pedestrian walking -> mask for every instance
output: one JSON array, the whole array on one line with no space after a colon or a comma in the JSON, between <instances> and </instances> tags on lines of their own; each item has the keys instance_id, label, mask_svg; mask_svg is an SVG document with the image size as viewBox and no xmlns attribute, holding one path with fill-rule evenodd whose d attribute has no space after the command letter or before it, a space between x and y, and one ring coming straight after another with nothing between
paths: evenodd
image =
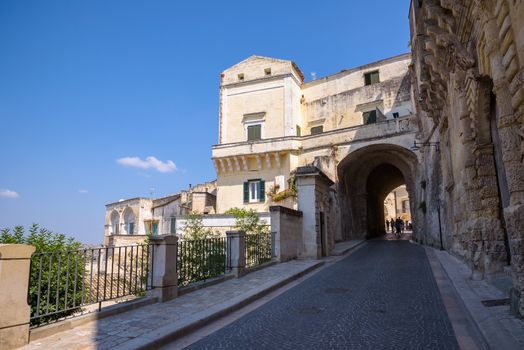
<instances>
[{"instance_id":1,"label":"pedestrian walking","mask_svg":"<svg viewBox=\"0 0 524 350\"><path fill-rule=\"evenodd\" d=\"M394 218L391 218L390 223L391 228L391 232L394 233L395 231L395 222Z\"/></svg>"},{"instance_id":2,"label":"pedestrian walking","mask_svg":"<svg viewBox=\"0 0 524 350\"><path fill-rule=\"evenodd\" d=\"M401 232L403 224L403 220L399 217L395 220L394 224L395 222L396 235L398 239L401 237Z\"/></svg>"},{"instance_id":3,"label":"pedestrian walking","mask_svg":"<svg viewBox=\"0 0 524 350\"><path fill-rule=\"evenodd\" d=\"M387 218L385 222L386 224L386 231L389 231L390 223L388 219Z\"/></svg>"}]
</instances>

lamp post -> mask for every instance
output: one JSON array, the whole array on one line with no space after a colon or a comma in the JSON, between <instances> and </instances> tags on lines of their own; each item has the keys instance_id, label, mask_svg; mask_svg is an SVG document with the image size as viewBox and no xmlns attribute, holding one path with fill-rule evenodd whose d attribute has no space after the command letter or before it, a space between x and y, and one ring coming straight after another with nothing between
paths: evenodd
<instances>
[{"instance_id":1,"label":"lamp post","mask_svg":"<svg viewBox=\"0 0 524 350\"><path fill-rule=\"evenodd\" d=\"M436 151L439 152L440 150L439 146L440 142L433 142L429 141L423 142L418 142L414 140L413 146L411 148L412 150L417 151L421 149L421 147L435 147Z\"/></svg>"}]
</instances>

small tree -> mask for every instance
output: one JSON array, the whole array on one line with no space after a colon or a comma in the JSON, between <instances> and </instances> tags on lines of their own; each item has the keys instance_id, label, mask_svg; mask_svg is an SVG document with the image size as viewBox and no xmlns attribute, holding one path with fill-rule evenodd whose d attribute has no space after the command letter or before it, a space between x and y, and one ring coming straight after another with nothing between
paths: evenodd
<instances>
[{"instance_id":1,"label":"small tree","mask_svg":"<svg viewBox=\"0 0 524 350\"><path fill-rule=\"evenodd\" d=\"M178 282L179 286L185 286L191 283L217 276L221 274L225 273L226 263L226 243L224 239L214 239L219 235L203 225L203 215L195 213L190 213L185 216L185 222L183 230L183 240L178 243L177 265L178 273Z\"/></svg>"},{"instance_id":2,"label":"small tree","mask_svg":"<svg viewBox=\"0 0 524 350\"><path fill-rule=\"evenodd\" d=\"M249 210L242 208L235 208L228 209L225 214L235 215L235 228L242 231L246 232L246 234L256 234L269 233L269 229L265 221L261 220L257 212L251 209Z\"/></svg>"},{"instance_id":3,"label":"small tree","mask_svg":"<svg viewBox=\"0 0 524 350\"><path fill-rule=\"evenodd\" d=\"M228 210L225 214L230 214L235 216L235 228L246 233L246 258L247 266L250 267L271 260L271 237L269 234L269 228L265 222L266 221L261 220L257 212L251 209L237 208L236 207Z\"/></svg>"},{"instance_id":4,"label":"small tree","mask_svg":"<svg viewBox=\"0 0 524 350\"><path fill-rule=\"evenodd\" d=\"M203 222L203 215L196 213L190 213L185 216L185 224L183 228L184 238L186 240L195 240L209 238L217 236L212 230L204 227Z\"/></svg>"}]
</instances>

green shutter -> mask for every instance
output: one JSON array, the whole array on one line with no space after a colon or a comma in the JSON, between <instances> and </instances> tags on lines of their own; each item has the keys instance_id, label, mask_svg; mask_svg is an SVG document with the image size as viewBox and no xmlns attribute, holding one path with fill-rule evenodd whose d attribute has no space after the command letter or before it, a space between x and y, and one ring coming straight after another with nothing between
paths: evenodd
<instances>
[{"instance_id":1,"label":"green shutter","mask_svg":"<svg viewBox=\"0 0 524 350\"><path fill-rule=\"evenodd\" d=\"M244 201L244 203L248 203L249 201L249 184L248 182L244 182L243 185Z\"/></svg>"},{"instance_id":2,"label":"green shutter","mask_svg":"<svg viewBox=\"0 0 524 350\"><path fill-rule=\"evenodd\" d=\"M176 218L171 218L170 231L171 234L176 234Z\"/></svg>"},{"instance_id":3,"label":"green shutter","mask_svg":"<svg viewBox=\"0 0 524 350\"><path fill-rule=\"evenodd\" d=\"M255 125L254 128L255 140L259 140L263 139L261 137L261 125Z\"/></svg>"},{"instance_id":4,"label":"green shutter","mask_svg":"<svg viewBox=\"0 0 524 350\"><path fill-rule=\"evenodd\" d=\"M260 202L265 202L265 182L264 180L260 180L259 185L259 190Z\"/></svg>"}]
</instances>

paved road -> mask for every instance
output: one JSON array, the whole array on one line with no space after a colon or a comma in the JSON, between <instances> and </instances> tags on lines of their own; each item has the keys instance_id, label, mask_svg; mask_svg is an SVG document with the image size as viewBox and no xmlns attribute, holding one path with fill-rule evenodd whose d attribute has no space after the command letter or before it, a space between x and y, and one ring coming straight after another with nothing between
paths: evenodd
<instances>
[{"instance_id":1,"label":"paved road","mask_svg":"<svg viewBox=\"0 0 524 350\"><path fill-rule=\"evenodd\" d=\"M350 256L322 270L308 279L257 309L216 332L191 345L188 349L403 349L458 349L458 345L423 248L405 241L377 241L369 242Z\"/></svg>"}]
</instances>

